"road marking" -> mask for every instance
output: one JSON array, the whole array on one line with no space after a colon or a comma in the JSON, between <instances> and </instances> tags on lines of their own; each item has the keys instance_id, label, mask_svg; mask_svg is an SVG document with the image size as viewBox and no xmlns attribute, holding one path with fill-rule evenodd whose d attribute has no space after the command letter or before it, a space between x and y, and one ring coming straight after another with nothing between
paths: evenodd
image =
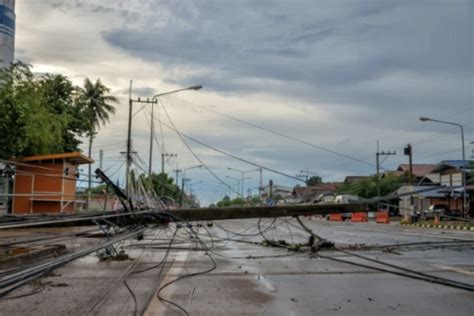
<instances>
[{"instance_id":1,"label":"road marking","mask_svg":"<svg viewBox=\"0 0 474 316\"><path fill-rule=\"evenodd\" d=\"M472 276L474 276L474 271L465 270L451 266L441 265L432 265L435 267L445 270L453 271L457 272L461 274Z\"/></svg>"},{"instance_id":2,"label":"road marking","mask_svg":"<svg viewBox=\"0 0 474 316\"><path fill-rule=\"evenodd\" d=\"M175 254L172 264L167 273L163 279L160 283L158 289L163 285L171 281L182 274L181 273L184 269L185 264L180 267L175 267L177 263L186 262L190 254L190 251L182 251ZM149 316L159 315L163 315L170 311L168 304L161 302L157 297L157 293L156 291L152 299L143 314ZM171 288L165 288L166 295L161 294L162 297L169 299L174 293L171 286Z\"/></svg>"}]
</instances>

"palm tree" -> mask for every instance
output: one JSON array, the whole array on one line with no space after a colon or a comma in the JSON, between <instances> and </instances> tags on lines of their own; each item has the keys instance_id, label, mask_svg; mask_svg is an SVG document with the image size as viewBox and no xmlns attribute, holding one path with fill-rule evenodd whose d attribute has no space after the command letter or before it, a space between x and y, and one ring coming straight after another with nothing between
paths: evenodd
<instances>
[{"instance_id":1,"label":"palm tree","mask_svg":"<svg viewBox=\"0 0 474 316\"><path fill-rule=\"evenodd\" d=\"M109 95L110 89L101 82L99 78L94 84L87 77L84 82L84 88L80 89L80 98L87 118L89 119L87 136L89 137L89 147L88 154L91 158L93 140L97 132L101 125L105 125L109 120L109 115L115 113L115 108L112 104L118 103L118 100L115 96ZM91 187L91 166L89 163L88 176L88 187L90 193Z\"/></svg>"}]
</instances>

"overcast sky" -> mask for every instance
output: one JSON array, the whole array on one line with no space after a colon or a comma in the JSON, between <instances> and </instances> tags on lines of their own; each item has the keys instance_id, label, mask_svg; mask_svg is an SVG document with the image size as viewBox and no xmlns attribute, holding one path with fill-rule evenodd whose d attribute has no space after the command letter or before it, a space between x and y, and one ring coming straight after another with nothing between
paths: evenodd
<instances>
[{"instance_id":1,"label":"overcast sky","mask_svg":"<svg viewBox=\"0 0 474 316\"><path fill-rule=\"evenodd\" d=\"M419 122L418 117L425 116L462 123L465 127L467 152L470 157L473 146L468 143L474 140L473 71L473 1L444 0L406 1L243 1L205 1L137 0L133 1L53 0L21 0L17 2L16 58L31 63L36 72L63 73L79 84L87 77L102 80L122 100L110 124L101 129L94 146L93 158L99 160L99 149L104 149L104 167L113 178L122 181L124 172L119 152L125 149L129 84L133 79L133 97L150 97L155 94L198 84L205 86L202 91L188 91L161 98L171 118L179 130L208 144L274 169L294 175L304 168L319 173L325 181L343 180L345 175L366 175L374 172L377 138L382 150L397 150L397 155L384 160L382 167L389 170L404 162L403 147L410 142L414 147L414 163L435 163L445 159L461 159L460 130L445 125ZM162 125L163 136L157 124L153 169L159 172L162 141L166 152L179 154L166 163L167 171L199 164L173 131ZM224 176L241 176L227 167L248 170L254 167L221 155L189 141L196 154L218 175L235 188L236 182ZM147 168L150 112L147 108L135 115L133 122L133 143L141 159L143 168ZM204 170L196 169L186 174L193 182L204 181L194 186L204 205L219 198L223 191L218 182ZM351 157L355 160L280 137L219 115L206 109L220 112L294 137ZM264 171L264 180L293 186L297 181ZM258 173L248 173L253 178L245 183L257 193ZM160 118L169 123L166 115L160 110Z\"/></svg>"}]
</instances>

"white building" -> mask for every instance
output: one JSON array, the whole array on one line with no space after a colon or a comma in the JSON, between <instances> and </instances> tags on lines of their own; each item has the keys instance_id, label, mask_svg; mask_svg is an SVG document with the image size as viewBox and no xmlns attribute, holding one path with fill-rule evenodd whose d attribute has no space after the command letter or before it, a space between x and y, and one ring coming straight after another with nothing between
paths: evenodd
<instances>
[{"instance_id":1,"label":"white building","mask_svg":"<svg viewBox=\"0 0 474 316\"><path fill-rule=\"evenodd\" d=\"M272 194L271 194L274 198L278 196L282 198L285 198L292 194L293 189L289 187L274 184L271 188ZM261 194L261 198L266 198L270 197L270 190L270 186L264 186L262 189Z\"/></svg>"},{"instance_id":2,"label":"white building","mask_svg":"<svg viewBox=\"0 0 474 316\"><path fill-rule=\"evenodd\" d=\"M14 61L14 54L15 32L15 0L0 0L0 68L7 67Z\"/></svg>"}]
</instances>

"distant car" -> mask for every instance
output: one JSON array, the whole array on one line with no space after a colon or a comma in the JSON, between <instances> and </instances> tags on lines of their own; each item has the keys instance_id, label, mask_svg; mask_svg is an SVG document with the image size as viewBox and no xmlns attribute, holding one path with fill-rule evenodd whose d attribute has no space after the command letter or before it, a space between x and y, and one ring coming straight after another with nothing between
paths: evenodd
<instances>
[{"instance_id":1,"label":"distant car","mask_svg":"<svg viewBox=\"0 0 474 316\"><path fill-rule=\"evenodd\" d=\"M359 197L351 195L339 195L335 197L334 202L335 203L347 203L354 202L359 200Z\"/></svg>"}]
</instances>

